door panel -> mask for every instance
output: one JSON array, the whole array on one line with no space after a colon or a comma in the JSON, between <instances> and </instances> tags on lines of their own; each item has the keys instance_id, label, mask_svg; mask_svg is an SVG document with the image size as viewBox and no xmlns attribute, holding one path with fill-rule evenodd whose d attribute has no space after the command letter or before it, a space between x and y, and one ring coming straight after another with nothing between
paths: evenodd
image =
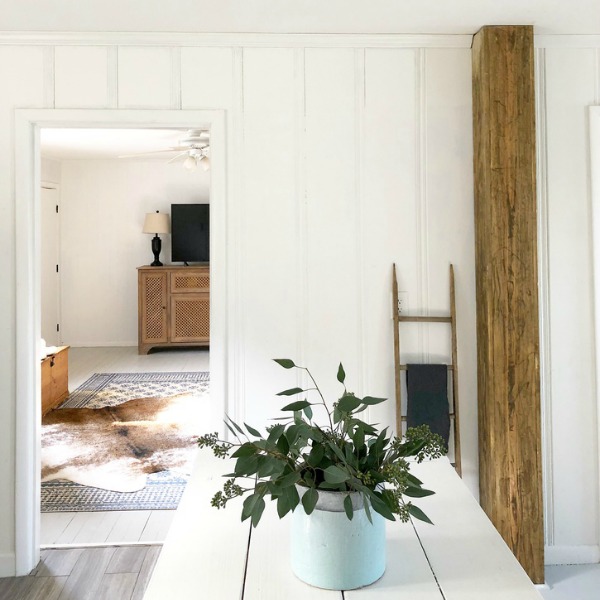
<instances>
[{"instance_id":1,"label":"door panel","mask_svg":"<svg viewBox=\"0 0 600 600\"><path fill-rule=\"evenodd\" d=\"M56 271L59 264L59 215L56 208L59 204L59 191L55 189L42 187L41 192L41 334L48 346L59 344L60 338L57 328L59 321L59 281L60 273Z\"/></svg>"}]
</instances>

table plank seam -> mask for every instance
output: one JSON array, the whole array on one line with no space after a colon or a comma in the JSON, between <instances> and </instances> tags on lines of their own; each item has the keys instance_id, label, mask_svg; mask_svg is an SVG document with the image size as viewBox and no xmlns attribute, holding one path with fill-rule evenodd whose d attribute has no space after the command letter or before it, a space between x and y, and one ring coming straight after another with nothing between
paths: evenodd
<instances>
[{"instance_id":1,"label":"table plank seam","mask_svg":"<svg viewBox=\"0 0 600 600\"><path fill-rule=\"evenodd\" d=\"M414 523L412 517L410 520L411 526L412 526L418 541L421 547L437 586L443 599L443 600L447 600L447 599L431 564L429 557L425 549L416 527Z\"/></svg>"},{"instance_id":2,"label":"table plank seam","mask_svg":"<svg viewBox=\"0 0 600 600\"><path fill-rule=\"evenodd\" d=\"M250 547L252 535L252 530L253 528L251 524L250 525L248 535L248 539L246 553L242 585L242 589L241 600L244 600L246 591L246 584L248 568L250 552Z\"/></svg>"}]
</instances>

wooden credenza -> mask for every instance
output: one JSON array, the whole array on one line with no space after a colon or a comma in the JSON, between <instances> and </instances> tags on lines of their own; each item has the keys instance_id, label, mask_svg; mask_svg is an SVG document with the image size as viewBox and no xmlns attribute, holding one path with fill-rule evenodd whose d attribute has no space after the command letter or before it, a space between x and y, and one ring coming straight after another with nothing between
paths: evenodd
<instances>
[{"instance_id":1,"label":"wooden credenza","mask_svg":"<svg viewBox=\"0 0 600 600\"><path fill-rule=\"evenodd\" d=\"M208 346L210 341L210 274L208 264L200 266L168 266L158 267L144 266L138 268L138 354L147 354L152 347Z\"/></svg>"}]
</instances>

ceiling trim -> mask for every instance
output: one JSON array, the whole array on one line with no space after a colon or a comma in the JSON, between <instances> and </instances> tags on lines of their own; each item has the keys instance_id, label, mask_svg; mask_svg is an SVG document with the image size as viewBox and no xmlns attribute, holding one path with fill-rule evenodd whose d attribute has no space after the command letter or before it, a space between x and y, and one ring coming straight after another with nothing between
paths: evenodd
<instances>
[{"instance_id":1,"label":"ceiling trim","mask_svg":"<svg viewBox=\"0 0 600 600\"><path fill-rule=\"evenodd\" d=\"M86 45L101 46L105 45L136 46L199 47L229 47L233 46L252 47L281 47L302 48L315 47L416 48L470 48L472 43L472 35L398 34L291 34L245 33L171 33L151 32L147 33L127 32L6 32L0 32L0 45Z\"/></svg>"}]
</instances>

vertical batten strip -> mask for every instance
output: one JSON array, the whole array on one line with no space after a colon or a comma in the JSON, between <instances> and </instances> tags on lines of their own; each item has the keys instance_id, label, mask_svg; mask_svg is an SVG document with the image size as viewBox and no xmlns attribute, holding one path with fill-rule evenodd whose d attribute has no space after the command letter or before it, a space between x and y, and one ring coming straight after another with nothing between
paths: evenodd
<instances>
[{"instance_id":1,"label":"vertical batten strip","mask_svg":"<svg viewBox=\"0 0 600 600\"><path fill-rule=\"evenodd\" d=\"M55 50L54 46L45 46L43 52L43 61L44 83L43 91L44 95L44 108L55 108L55 71L56 67L55 62Z\"/></svg>"},{"instance_id":2,"label":"vertical batten strip","mask_svg":"<svg viewBox=\"0 0 600 600\"><path fill-rule=\"evenodd\" d=\"M368 385L366 372L367 362L365 358L365 320L364 251L363 213L364 181L365 113L365 48L355 49L355 171L355 229L356 233L357 297L357 360L358 364L356 388L362 397ZM367 418L370 414L369 409L367 409Z\"/></svg>"},{"instance_id":3,"label":"vertical batten strip","mask_svg":"<svg viewBox=\"0 0 600 600\"><path fill-rule=\"evenodd\" d=\"M298 364L306 365L306 333L308 329L308 293L307 289L308 275L307 247L308 245L306 187L306 96L305 73L305 48L296 48L294 52L295 86L295 141L297 156L295 174L296 232L296 268L299 291L297 295L297 343L296 350L297 356L293 358ZM298 381L298 386L303 388L308 387L305 370L297 370Z\"/></svg>"},{"instance_id":4,"label":"vertical batten strip","mask_svg":"<svg viewBox=\"0 0 600 600\"><path fill-rule=\"evenodd\" d=\"M415 85L416 89L415 98L416 104L415 109L417 126L415 139L416 173L415 179L417 208L415 212L417 240L416 254L418 280L417 299L417 310L419 314L427 315L429 306L428 299L427 230L427 194L426 161L426 136L427 132L426 111L426 51L422 47L415 51ZM418 327L418 352L424 362L429 362L428 325L420 323Z\"/></svg>"},{"instance_id":5,"label":"vertical batten strip","mask_svg":"<svg viewBox=\"0 0 600 600\"><path fill-rule=\"evenodd\" d=\"M182 110L181 70L181 47L173 47L171 50L171 109Z\"/></svg>"},{"instance_id":6,"label":"vertical batten strip","mask_svg":"<svg viewBox=\"0 0 600 600\"><path fill-rule=\"evenodd\" d=\"M112 46L107 48L107 108L118 108L118 60L119 46Z\"/></svg>"},{"instance_id":7,"label":"vertical batten strip","mask_svg":"<svg viewBox=\"0 0 600 600\"><path fill-rule=\"evenodd\" d=\"M232 135L233 147L231 151L232 163L228 171L237 173L237 177L233 178L231 200L230 222L233 230L230 240L233 246L231 255L233 258L231 266L234 304L231 318L230 339L233 356L230 365L230 387L233 391L233 397L231 405L234 420L240 422L245 420L245 370L244 349L245 339L243 323L243 309L242 246L241 241L242 237L243 211L241 199L244 180L244 167L242 157L242 152L244 145L244 99L243 48L236 46L233 50L233 96Z\"/></svg>"},{"instance_id":8,"label":"vertical batten strip","mask_svg":"<svg viewBox=\"0 0 600 600\"><path fill-rule=\"evenodd\" d=\"M549 259L548 205L547 152L547 128L545 66L545 48L536 49L536 79L537 165L538 183L537 190L539 251L538 256L539 280L540 328L540 390L542 421L542 468L544 487L544 505L545 545L553 545L554 541L553 447L552 440L552 395L551 374L552 370L551 339L551 313L549 283L550 278Z\"/></svg>"}]
</instances>

